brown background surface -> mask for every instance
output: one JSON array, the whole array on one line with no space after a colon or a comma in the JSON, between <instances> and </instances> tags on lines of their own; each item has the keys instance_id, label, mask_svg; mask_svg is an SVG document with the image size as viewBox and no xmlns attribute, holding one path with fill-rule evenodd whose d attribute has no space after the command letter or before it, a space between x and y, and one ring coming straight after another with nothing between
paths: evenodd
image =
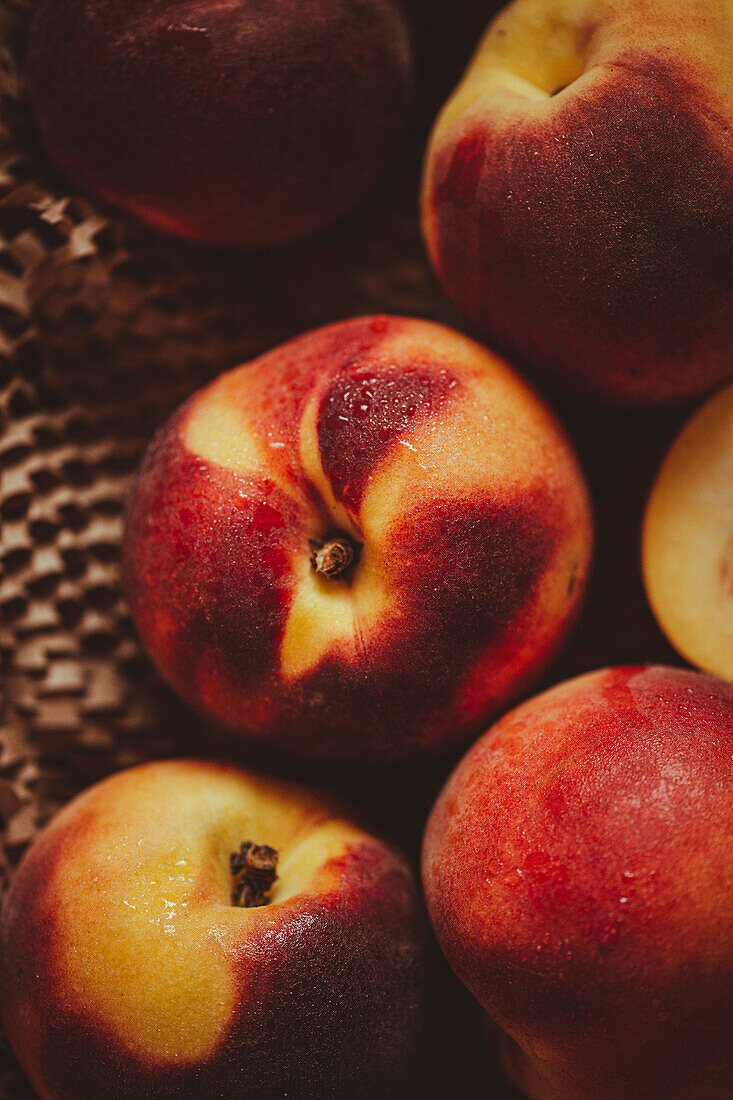
<instances>
[{"instance_id":1,"label":"brown background surface","mask_svg":"<svg viewBox=\"0 0 733 1100\"><path fill-rule=\"evenodd\" d=\"M491 0L405 0L415 31L419 74L416 106L402 156L366 204L343 222L311 240L257 254L204 250L151 235L70 191L38 150L24 99L22 65L28 21L25 4L2 0L0 27L0 433L0 875L5 883L28 841L57 806L95 779L137 760L190 752L243 757L237 742L207 728L169 694L138 648L119 588L118 557L124 501L130 478L152 429L180 399L208 377L302 330L349 315L383 310L461 323L432 279L420 242L416 203L420 161L429 122L460 73L492 9ZM690 408L635 412L588 408L549 394L575 440L593 490L598 537L595 567L583 618L546 683L607 664L679 660L665 643L645 603L638 562L639 525L644 501L659 461ZM423 821L451 760L388 767L275 765L280 771L346 792L375 827L417 856ZM439 1021L421 1095L508 1100L513 1094L493 1066L472 1001L440 966ZM22 1100L30 1095L4 1046L0 1050L0 1097Z\"/></svg>"}]
</instances>

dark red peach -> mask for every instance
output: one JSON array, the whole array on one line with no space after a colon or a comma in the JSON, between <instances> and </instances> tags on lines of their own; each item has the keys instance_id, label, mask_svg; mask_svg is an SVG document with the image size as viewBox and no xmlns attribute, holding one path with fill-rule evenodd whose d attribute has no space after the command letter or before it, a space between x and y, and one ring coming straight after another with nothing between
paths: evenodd
<instances>
[{"instance_id":1,"label":"dark red peach","mask_svg":"<svg viewBox=\"0 0 733 1100\"><path fill-rule=\"evenodd\" d=\"M409 104L412 83L410 46L404 19L395 0L229 0L214 4L193 0L160 0L152 4L134 0L41 0L33 24L29 57L31 94L42 137L53 160L72 180L162 229L207 242L243 245L269 244L307 234L334 220L361 198L383 170L395 150Z\"/></svg>"}]
</instances>

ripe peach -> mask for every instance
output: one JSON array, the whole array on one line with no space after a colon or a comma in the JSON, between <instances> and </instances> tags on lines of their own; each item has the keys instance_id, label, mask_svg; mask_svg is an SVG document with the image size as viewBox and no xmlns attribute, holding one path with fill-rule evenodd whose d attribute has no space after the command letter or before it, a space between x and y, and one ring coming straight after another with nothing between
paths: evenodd
<instances>
[{"instance_id":1,"label":"ripe peach","mask_svg":"<svg viewBox=\"0 0 733 1100\"><path fill-rule=\"evenodd\" d=\"M408 319L373 317L339 323L301 337L223 376L191 398L161 430L147 453L129 508L123 553L128 600L143 641L169 683L206 714L256 741L312 756L350 757L397 756L442 749L465 740L544 668L566 634L578 607L590 557L591 523L585 486L569 444L546 407L502 361L471 341L439 325Z\"/></svg>"},{"instance_id":2,"label":"ripe peach","mask_svg":"<svg viewBox=\"0 0 733 1100\"><path fill-rule=\"evenodd\" d=\"M404 1097L411 1088L420 1054L426 1006L424 941L411 873L397 854L344 818L332 804L309 791L215 764L185 761L151 764L116 775L77 798L59 814L33 844L13 880L0 922L3 1023L16 1053L41 1099L120 1100L231 1097Z\"/></svg>"},{"instance_id":3,"label":"ripe peach","mask_svg":"<svg viewBox=\"0 0 733 1100\"><path fill-rule=\"evenodd\" d=\"M522 363L576 393L633 403L665 401L698 394L731 376L733 360L733 9L717 0L517 0L494 18L465 76L438 119L427 150L423 195L423 230L433 264L450 297L483 335Z\"/></svg>"},{"instance_id":4,"label":"ripe peach","mask_svg":"<svg viewBox=\"0 0 733 1100\"><path fill-rule=\"evenodd\" d=\"M733 685L682 668L613 668L585 675L542 694L504 717L464 757L434 806L425 834L423 873L429 911L446 958L496 1024L505 1067L516 1085L535 1100L730 1100L733 1088Z\"/></svg>"},{"instance_id":5,"label":"ripe peach","mask_svg":"<svg viewBox=\"0 0 733 1100\"><path fill-rule=\"evenodd\" d=\"M33 23L29 58L32 99L44 144L59 167L82 186L163 229L205 242L245 245L269 244L310 233L340 216L366 193L395 151L412 93L411 51L404 18L396 0L240 0L222 4L177 0L147 4L137 0L41 0Z\"/></svg>"},{"instance_id":6,"label":"ripe peach","mask_svg":"<svg viewBox=\"0 0 733 1100\"><path fill-rule=\"evenodd\" d=\"M714 396L687 424L672 447L660 471L647 506L643 530L642 553L645 583L651 607L669 640L687 659L705 670L733 681L733 385Z\"/></svg>"}]
</instances>

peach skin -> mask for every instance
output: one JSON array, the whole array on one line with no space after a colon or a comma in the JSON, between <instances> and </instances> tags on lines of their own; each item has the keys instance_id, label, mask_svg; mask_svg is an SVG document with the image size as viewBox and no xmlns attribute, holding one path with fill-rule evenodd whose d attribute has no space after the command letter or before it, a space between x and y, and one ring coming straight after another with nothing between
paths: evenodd
<instances>
[{"instance_id":1,"label":"peach skin","mask_svg":"<svg viewBox=\"0 0 733 1100\"><path fill-rule=\"evenodd\" d=\"M426 1014L426 959L414 885L406 864L388 846L363 832L322 796L214 763L179 761L146 765L111 777L71 802L36 839L14 877L0 920L2 1017L10 1042L41 1100L209 1100L213 1097L298 1098L404 1097L410 1093L419 1061Z\"/></svg>"},{"instance_id":2,"label":"peach skin","mask_svg":"<svg viewBox=\"0 0 733 1100\"><path fill-rule=\"evenodd\" d=\"M466 755L446 785L431 813L424 840L423 879L430 916L447 960L493 1021L506 1070L523 1093L535 1100L727 1100L733 1091L733 685L686 669L649 667L606 669L569 681L527 702L500 720Z\"/></svg>"},{"instance_id":3,"label":"peach skin","mask_svg":"<svg viewBox=\"0 0 733 1100\"><path fill-rule=\"evenodd\" d=\"M642 549L643 571L648 598L659 623L672 644L692 663L722 678L733 681L733 384L710 399L689 421L670 450L659 473L647 506L643 530Z\"/></svg>"},{"instance_id":4,"label":"peach skin","mask_svg":"<svg viewBox=\"0 0 733 1100\"><path fill-rule=\"evenodd\" d=\"M645 404L688 398L722 383L733 371L733 5L727 0L514 0L492 21L465 76L437 119L426 154L422 203L424 236L433 265L451 299L484 337L542 378L575 394L623 403Z\"/></svg>"},{"instance_id":5,"label":"peach skin","mask_svg":"<svg viewBox=\"0 0 733 1100\"><path fill-rule=\"evenodd\" d=\"M41 136L53 161L79 185L163 230L204 242L246 246L267 245L308 234L336 219L365 195L396 151L412 97L412 54L404 16L396 0L231 0L222 4L199 0L39 0L32 27L29 54L30 92Z\"/></svg>"},{"instance_id":6,"label":"peach skin","mask_svg":"<svg viewBox=\"0 0 733 1100\"><path fill-rule=\"evenodd\" d=\"M124 571L128 598L141 638L165 677L185 699L218 722L241 732L254 743L319 757L397 757L444 750L466 740L546 667L576 617L592 549L587 492L570 445L546 407L506 364L473 342L439 325L407 319L374 316L336 324L305 335L227 374L196 394L162 428L147 454L129 505L124 548Z\"/></svg>"}]
</instances>

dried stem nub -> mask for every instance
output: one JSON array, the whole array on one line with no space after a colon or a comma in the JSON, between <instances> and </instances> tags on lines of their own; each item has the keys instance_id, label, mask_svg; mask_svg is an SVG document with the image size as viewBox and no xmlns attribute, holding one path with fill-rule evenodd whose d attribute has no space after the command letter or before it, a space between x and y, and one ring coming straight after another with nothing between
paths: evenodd
<instances>
[{"instance_id":1,"label":"dried stem nub","mask_svg":"<svg viewBox=\"0 0 733 1100\"><path fill-rule=\"evenodd\" d=\"M357 552L354 542L345 536L328 538L320 543L312 543L314 549L311 558L311 564L316 573L328 579L335 579L346 574L355 561Z\"/></svg>"},{"instance_id":2,"label":"dried stem nub","mask_svg":"<svg viewBox=\"0 0 733 1100\"><path fill-rule=\"evenodd\" d=\"M266 845L259 845L248 840L241 844L239 851L230 855L230 867L233 879L232 894L232 905L242 908L258 907L269 904L269 895L277 876L278 851Z\"/></svg>"}]
</instances>

